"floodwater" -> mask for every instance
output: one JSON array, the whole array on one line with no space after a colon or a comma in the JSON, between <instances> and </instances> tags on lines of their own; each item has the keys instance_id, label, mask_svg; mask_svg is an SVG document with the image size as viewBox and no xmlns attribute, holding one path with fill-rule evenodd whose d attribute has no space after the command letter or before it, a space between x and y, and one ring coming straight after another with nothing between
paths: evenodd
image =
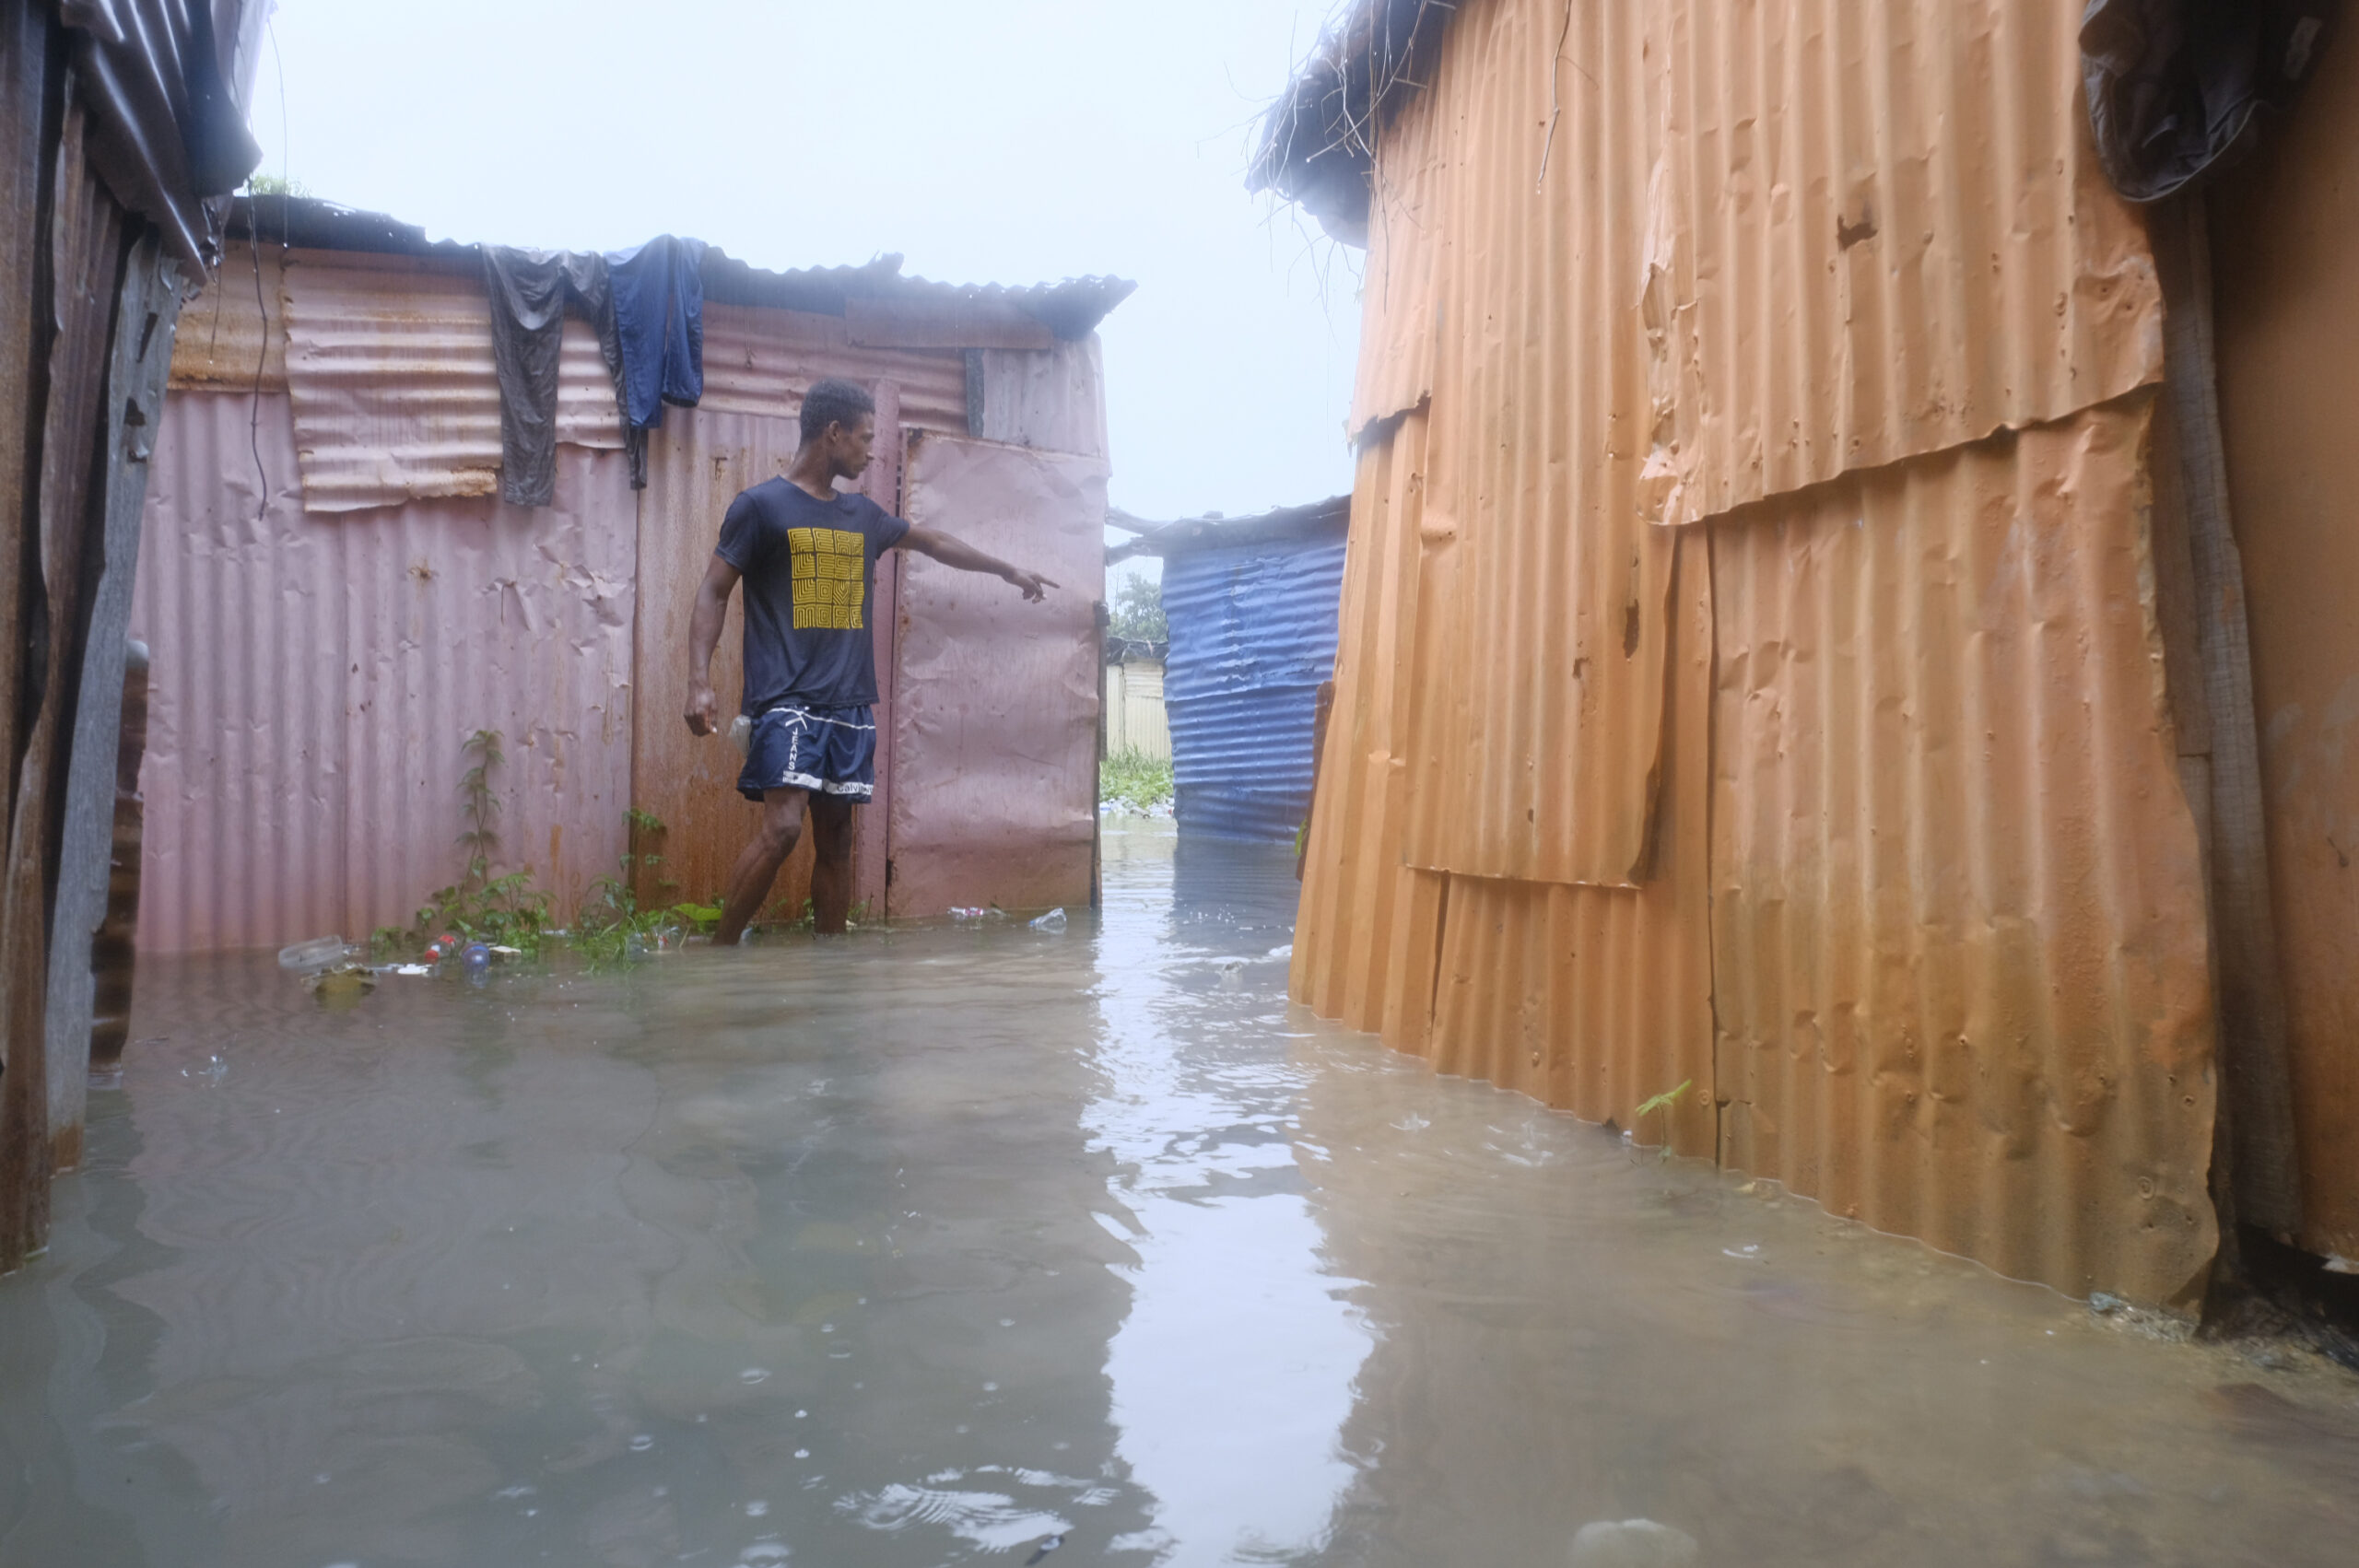
<instances>
[{"instance_id":1,"label":"floodwater","mask_svg":"<svg viewBox=\"0 0 2359 1568\"><path fill-rule=\"evenodd\" d=\"M1107 910L1058 932L934 925L652 959L618 975L503 975L486 987L392 978L349 1012L327 1012L262 957L147 965L124 1088L94 1095L88 1167L60 1183L52 1251L0 1285L0 1564L229 1567L980 1563L1077 1564L1561 1565L1584 1522L1651 1517L1697 1539L1704 1564L2350 1564L2359 1553L2359 1382L2299 1351L2269 1357L2145 1338L2043 1290L2009 1283L1479 1084L1445 1079L1285 1001L1294 883L1284 854L1188 841L1144 824L1108 833Z\"/></svg>"}]
</instances>

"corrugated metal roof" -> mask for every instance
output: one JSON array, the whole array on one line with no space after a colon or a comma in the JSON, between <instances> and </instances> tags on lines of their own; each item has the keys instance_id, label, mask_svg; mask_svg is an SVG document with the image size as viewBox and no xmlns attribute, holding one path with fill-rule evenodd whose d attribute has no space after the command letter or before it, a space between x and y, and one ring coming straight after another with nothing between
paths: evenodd
<instances>
[{"instance_id":1,"label":"corrugated metal roof","mask_svg":"<svg viewBox=\"0 0 2359 1568\"><path fill-rule=\"evenodd\" d=\"M1004 308L1046 325L1059 340L1083 340L1137 287L1133 281L1092 275L1035 286L967 285L938 283L901 274L902 256L889 252L857 265L769 271L731 257L717 248L708 248L701 275L707 302L844 317L851 300L902 301L933 307L953 301ZM474 266L477 251L473 243L428 240L423 228L381 214L358 211L311 198L238 198L228 228L236 239L259 231L264 243L391 256L436 257Z\"/></svg>"},{"instance_id":2,"label":"corrugated metal roof","mask_svg":"<svg viewBox=\"0 0 2359 1568\"><path fill-rule=\"evenodd\" d=\"M2143 400L1787 498L1713 530L1719 673L1712 745L1714 963L1724 1157L1875 1225L2083 1295L2091 1289L2189 1303L2218 1239L2206 1188L2214 1105L2206 894L2195 825L2177 778L2146 530L2148 401Z\"/></svg>"},{"instance_id":3,"label":"corrugated metal roof","mask_svg":"<svg viewBox=\"0 0 2359 1568\"><path fill-rule=\"evenodd\" d=\"M2091 141L2080 96L2079 7L2051 3L1854 5L1846 0L1677 0L1656 13L1667 70L1660 158L1649 178L1645 310L1655 387L1646 509L1661 522L1693 521L1766 497L1985 437L1993 429L2059 418L2162 378L2161 296L2141 219L2109 187ZM1649 156L1636 139L1624 156Z\"/></svg>"},{"instance_id":4,"label":"corrugated metal roof","mask_svg":"<svg viewBox=\"0 0 2359 1568\"><path fill-rule=\"evenodd\" d=\"M417 503L366 518L320 518L300 509L288 400L182 392L167 399L151 468L132 630L153 649L150 732L142 781L147 813L139 943L149 952L275 945L334 930L358 939L379 924L407 923L424 896L458 875L460 742L477 727L505 731L501 862L529 868L569 918L589 881L616 868L629 795L631 640L635 604L633 512L620 455L561 447L556 505L528 511L483 498Z\"/></svg>"},{"instance_id":5,"label":"corrugated metal roof","mask_svg":"<svg viewBox=\"0 0 2359 1568\"><path fill-rule=\"evenodd\" d=\"M1183 829L1262 839L1289 839L1301 825L1310 796L1316 690L1333 672L1345 544L1333 530L1238 544L1190 547L1165 558L1161 598L1171 632L1163 692L1172 742L1177 817Z\"/></svg>"}]
</instances>

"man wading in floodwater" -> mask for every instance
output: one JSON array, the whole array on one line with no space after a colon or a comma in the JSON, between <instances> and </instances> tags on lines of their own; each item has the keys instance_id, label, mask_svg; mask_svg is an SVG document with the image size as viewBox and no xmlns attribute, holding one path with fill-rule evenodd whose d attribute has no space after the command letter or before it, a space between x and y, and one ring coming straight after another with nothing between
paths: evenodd
<instances>
[{"instance_id":1,"label":"man wading in floodwater","mask_svg":"<svg viewBox=\"0 0 2359 1568\"><path fill-rule=\"evenodd\" d=\"M687 726L699 738L718 730L718 705L710 673L729 596L742 577L745 582L743 713L753 726L738 790L763 806L760 829L733 868L715 943L734 946L769 895L776 876L799 839L806 812L816 834L812 896L816 930L842 932L850 901L853 806L873 795L876 691L872 626L874 566L886 549L909 548L957 569L999 576L1035 603L1054 584L934 531L911 525L861 495L836 492L833 480L856 480L869 465L875 426L873 398L857 384L829 378L812 386L800 410L801 444L786 474L744 490L730 505L691 618Z\"/></svg>"}]
</instances>

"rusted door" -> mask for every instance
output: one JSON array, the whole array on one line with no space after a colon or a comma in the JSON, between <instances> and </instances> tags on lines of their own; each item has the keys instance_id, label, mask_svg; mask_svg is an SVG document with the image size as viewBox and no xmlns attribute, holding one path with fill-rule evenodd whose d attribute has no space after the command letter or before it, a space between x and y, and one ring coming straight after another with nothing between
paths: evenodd
<instances>
[{"instance_id":1,"label":"rusted door","mask_svg":"<svg viewBox=\"0 0 2359 1568\"><path fill-rule=\"evenodd\" d=\"M640 593L636 638L632 777L633 804L663 825L633 831L634 853L661 857L657 864L639 866L633 882L642 900L718 902L734 861L756 829L758 809L734 791L742 756L725 737L692 738L684 723L690 614L726 509L739 491L785 472L800 440L794 417L675 410L650 444L648 488L641 493L639 514ZM890 807L890 756L880 747L876 799L857 813L853 904L881 910L884 894L883 818ZM860 488L890 509L898 500L901 441L896 388L885 382L872 388L879 405L876 458ZM890 731L895 571L890 556L878 567L874 601L880 735ZM711 672L724 717L734 714L742 694L742 592L733 596ZM780 875L764 918L792 917L808 896L812 850L807 837Z\"/></svg>"},{"instance_id":2,"label":"rusted door","mask_svg":"<svg viewBox=\"0 0 2359 1568\"><path fill-rule=\"evenodd\" d=\"M905 516L1058 581L1042 603L1028 603L1004 583L905 553L899 586L887 906L893 916L934 915L955 907L997 905L1009 910L1086 905L1090 895L1094 834L1097 648L1093 604L1102 597L1107 469L1102 460L930 434L912 439L908 456Z\"/></svg>"}]
</instances>

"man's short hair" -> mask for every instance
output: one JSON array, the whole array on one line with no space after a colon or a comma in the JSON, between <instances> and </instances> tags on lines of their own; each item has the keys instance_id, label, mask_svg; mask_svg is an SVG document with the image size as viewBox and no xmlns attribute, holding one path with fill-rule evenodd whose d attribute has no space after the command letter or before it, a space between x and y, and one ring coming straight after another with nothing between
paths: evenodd
<instances>
[{"instance_id":1,"label":"man's short hair","mask_svg":"<svg viewBox=\"0 0 2359 1568\"><path fill-rule=\"evenodd\" d=\"M827 378L816 382L804 396L800 412L801 439L808 443L824 434L830 424L839 424L851 431L863 415L874 415L875 404L871 393L855 382L838 378Z\"/></svg>"}]
</instances>

